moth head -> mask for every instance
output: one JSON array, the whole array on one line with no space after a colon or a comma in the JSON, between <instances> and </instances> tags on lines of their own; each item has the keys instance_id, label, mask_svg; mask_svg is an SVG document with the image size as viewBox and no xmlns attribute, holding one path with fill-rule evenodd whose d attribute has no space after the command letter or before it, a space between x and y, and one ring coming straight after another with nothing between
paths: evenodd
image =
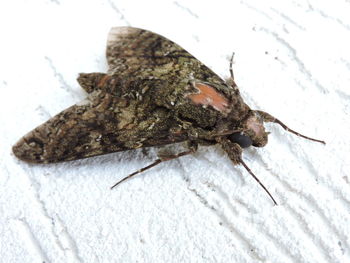
<instances>
[{"instance_id":1,"label":"moth head","mask_svg":"<svg viewBox=\"0 0 350 263\"><path fill-rule=\"evenodd\" d=\"M246 148L252 146L258 147L262 147L266 145L268 141L268 132L266 132L264 127L262 118L253 112L242 122L242 131L235 132L228 136L229 140L233 142L239 144L241 148Z\"/></svg>"},{"instance_id":2,"label":"moth head","mask_svg":"<svg viewBox=\"0 0 350 263\"><path fill-rule=\"evenodd\" d=\"M252 139L247 135L242 132L236 132L228 136L229 140L240 145L241 148L246 148L250 147L253 143Z\"/></svg>"}]
</instances>

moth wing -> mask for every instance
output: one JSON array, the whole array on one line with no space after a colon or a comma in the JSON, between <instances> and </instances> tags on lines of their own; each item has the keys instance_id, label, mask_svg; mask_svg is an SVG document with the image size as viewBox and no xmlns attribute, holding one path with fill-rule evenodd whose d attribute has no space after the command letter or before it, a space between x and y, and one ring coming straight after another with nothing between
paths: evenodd
<instances>
[{"instance_id":1,"label":"moth wing","mask_svg":"<svg viewBox=\"0 0 350 263\"><path fill-rule=\"evenodd\" d=\"M129 92L128 89L140 80L151 80L156 79L166 81L170 81L176 87L176 82L180 80L184 81L196 78L205 81L208 76L212 76L210 80L214 77L220 84L222 80L203 64L180 46L162 36L146 30L130 27L115 27L110 30L107 40L106 56L109 67L107 74L99 73L81 73L78 78L79 84L89 93L99 89L103 89L116 95L121 96Z\"/></svg>"},{"instance_id":2,"label":"moth wing","mask_svg":"<svg viewBox=\"0 0 350 263\"><path fill-rule=\"evenodd\" d=\"M20 159L28 162L37 163L49 163L73 160L99 155L143 147L162 145L186 140L186 135L178 132L171 135L168 130L172 127L174 121L171 117L170 113L153 110L153 115L143 116L136 116L140 113L135 110L135 105L138 101L126 100L101 91L95 91L88 96L87 99L66 109L24 136L13 148L14 154Z\"/></svg>"},{"instance_id":3,"label":"moth wing","mask_svg":"<svg viewBox=\"0 0 350 263\"><path fill-rule=\"evenodd\" d=\"M166 65L170 63L173 65L177 64L179 69L183 70L184 68L189 67L194 71L197 66L206 67L189 53L181 47L170 40L153 32L137 28L129 27L115 27L110 30L107 40L106 56L109 67L109 74L128 74L148 70L150 75L151 74L158 71L157 78L160 74L160 68L164 75L168 74Z\"/></svg>"},{"instance_id":4,"label":"moth wing","mask_svg":"<svg viewBox=\"0 0 350 263\"><path fill-rule=\"evenodd\" d=\"M230 86L216 74L184 49L167 38L146 30L129 27L116 27L111 29L108 36L106 54L109 67L108 73L111 80L119 85L109 85L109 91L120 96L128 96L132 93L141 94L144 99L152 96L154 103L172 110L177 115L189 120L196 126L204 128L214 127L217 123L231 114L234 121L240 121L240 116L244 116L249 109L238 94L238 90ZM148 89L148 92L143 92Z\"/></svg>"},{"instance_id":5,"label":"moth wing","mask_svg":"<svg viewBox=\"0 0 350 263\"><path fill-rule=\"evenodd\" d=\"M225 83L219 76L184 49L170 40L153 32L137 28L129 27L114 27L110 31L108 36L106 54L109 67L108 74L117 86L110 85L109 91L121 96L130 93L130 88L150 86L156 93L160 93L163 98L165 94L175 94L179 97L181 92L183 98L191 91L197 93L202 91L198 87L194 88L194 83L210 83L213 93L217 90L216 94L222 94L226 97L230 97L236 91ZM152 80L152 85L156 84L156 88L143 83L148 80ZM139 93L144 92L139 88ZM154 80L158 81L157 85ZM174 103L169 101L167 103Z\"/></svg>"}]
</instances>

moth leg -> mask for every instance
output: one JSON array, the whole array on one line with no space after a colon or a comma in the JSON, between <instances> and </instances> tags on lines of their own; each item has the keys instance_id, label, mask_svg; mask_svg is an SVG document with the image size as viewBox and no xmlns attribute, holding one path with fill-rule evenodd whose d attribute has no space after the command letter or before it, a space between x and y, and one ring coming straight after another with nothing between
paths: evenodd
<instances>
[{"instance_id":1,"label":"moth leg","mask_svg":"<svg viewBox=\"0 0 350 263\"><path fill-rule=\"evenodd\" d=\"M152 163L151 164L136 171L130 174L112 186L111 189L112 189L124 181L153 167L163 162L168 161L187 155L192 154L197 150L198 146L198 144L196 143L189 142L189 150L181 152L177 154L171 155L165 155L159 156L160 158L156 160Z\"/></svg>"},{"instance_id":2,"label":"moth leg","mask_svg":"<svg viewBox=\"0 0 350 263\"><path fill-rule=\"evenodd\" d=\"M292 133L298 136L309 140L326 144L324 141L312 138L301 134L291 129L279 120L268 113L265 113L267 112L256 110L258 111L256 111L263 120L265 122L271 122L279 124L279 125L287 131Z\"/></svg>"},{"instance_id":3,"label":"moth leg","mask_svg":"<svg viewBox=\"0 0 350 263\"><path fill-rule=\"evenodd\" d=\"M242 148L236 143L231 142L230 140L225 137L221 137L217 139L217 140L222 147L225 152L226 152L233 163L234 165L241 164L256 181L264 190L269 196L272 200L275 205L277 205L277 203L273 197L267 189L263 184L256 176L246 164L243 160L242 157Z\"/></svg>"},{"instance_id":4,"label":"moth leg","mask_svg":"<svg viewBox=\"0 0 350 263\"><path fill-rule=\"evenodd\" d=\"M233 65L234 54L236 53L233 52L230 60L229 69L231 78L234 83Z\"/></svg>"},{"instance_id":5,"label":"moth leg","mask_svg":"<svg viewBox=\"0 0 350 263\"><path fill-rule=\"evenodd\" d=\"M237 86L234 80L233 65L234 57L235 53L233 52L231 57L230 60L229 67L230 77L227 81L227 84L232 87L232 88L237 89Z\"/></svg>"}]
</instances>

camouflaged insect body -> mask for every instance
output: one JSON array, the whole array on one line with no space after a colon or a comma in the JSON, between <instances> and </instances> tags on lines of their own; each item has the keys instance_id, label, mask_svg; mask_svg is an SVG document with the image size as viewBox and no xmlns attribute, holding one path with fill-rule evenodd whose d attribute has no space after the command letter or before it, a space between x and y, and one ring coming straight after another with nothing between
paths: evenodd
<instances>
[{"instance_id":1,"label":"camouflaged insect body","mask_svg":"<svg viewBox=\"0 0 350 263\"><path fill-rule=\"evenodd\" d=\"M88 94L86 99L63 111L23 137L13 148L15 155L22 160L37 163L46 163L72 160L143 147L156 146L191 140L197 140L207 144L217 143L215 136L231 131L246 128L244 121L254 114L242 99L237 88L230 86L202 63L172 41L149 31L128 27L112 28L107 43L107 59L109 67L107 74L101 73L80 74L78 81ZM255 144L260 147L266 144L266 134L260 126L258 138L252 130L250 135L257 138ZM253 122L259 122L255 116Z\"/></svg>"},{"instance_id":2,"label":"camouflaged insect body","mask_svg":"<svg viewBox=\"0 0 350 263\"><path fill-rule=\"evenodd\" d=\"M115 185L162 162L174 159L194 152L198 145L220 144L234 164L242 164L245 168L268 194L276 205L277 203L265 187L242 160L242 149L251 146L261 147L266 145L268 137L262 122L273 122L281 125L284 129L301 137L318 142L324 142L303 135L289 128L279 120L265 112L252 110L245 104L233 79L232 67L230 83L224 81L207 67L175 43L161 36L146 30L128 27L111 28L107 43L107 58L109 69L107 73L83 73L79 75L78 81L88 94L86 99L61 112L20 139L13 148L13 152L19 159L34 163L47 163L74 160L98 155L144 147L159 146L179 142L188 142L189 150L174 155L164 156L147 166L126 177Z\"/></svg>"}]
</instances>

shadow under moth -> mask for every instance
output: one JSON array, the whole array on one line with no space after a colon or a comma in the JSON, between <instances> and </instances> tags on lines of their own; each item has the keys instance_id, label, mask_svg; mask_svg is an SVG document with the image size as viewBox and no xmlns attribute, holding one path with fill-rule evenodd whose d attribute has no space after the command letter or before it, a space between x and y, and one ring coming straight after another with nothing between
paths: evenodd
<instances>
[{"instance_id":1,"label":"shadow under moth","mask_svg":"<svg viewBox=\"0 0 350 263\"><path fill-rule=\"evenodd\" d=\"M80 159L115 152L146 147L158 146L187 141L188 150L173 155L161 156L153 163L129 175L117 183L112 188L123 181L160 163L196 152L197 145L209 145L220 144L234 165L241 164L263 188L276 205L278 203L248 167L242 159L242 149L252 146L261 148L267 144L268 134L263 125L265 121L279 124L286 130L304 138L323 143L323 141L310 138L290 129L279 120L265 112L251 109L243 100L233 78L232 59L230 65L231 80L227 81L223 80L211 70L177 44L153 32L131 27L116 27L111 29L108 37L106 55L109 68L107 73L81 73L77 80L81 86L88 94L87 98L63 111L24 136L13 147L13 153L21 160L32 163L50 163Z\"/></svg>"}]
</instances>

